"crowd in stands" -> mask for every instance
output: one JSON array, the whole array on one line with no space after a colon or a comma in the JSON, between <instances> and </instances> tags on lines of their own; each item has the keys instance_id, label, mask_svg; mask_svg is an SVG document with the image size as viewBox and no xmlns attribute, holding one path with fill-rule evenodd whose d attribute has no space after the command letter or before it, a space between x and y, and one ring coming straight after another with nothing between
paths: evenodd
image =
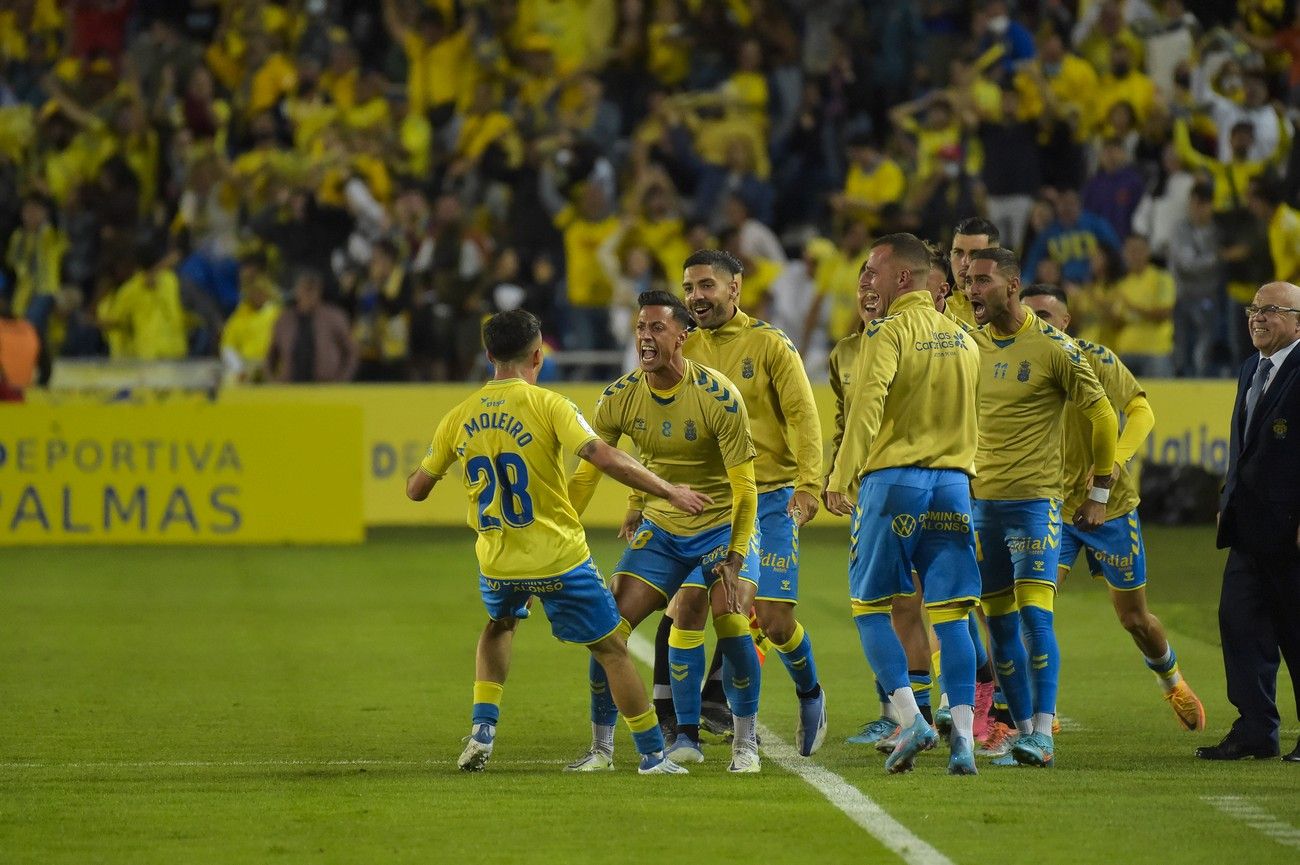
<instances>
[{"instance_id":1,"label":"crowd in stands","mask_svg":"<svg viewBox=\"0 0 1300 865\"><path fill-rule=\"evenodd\" d=\"M638 291L678 285L683 260L694 248L724 247L744 262L744 307L787 331L812 367L856 324L857 271L873 236L908 229L944 247L961 218L984 215L1022 257L1025 281L1061 284L1071 296L1079 336L1111 345L1139 375L1229 375L1249 349L1242 309L1263 281L1300 281L1300 152L1291 120L1300 101L1300 14L1286 1L1077 0L258 0L12 0L0 7L0 317L29 322L40 347L39 379L58 358L171 359L220 356L232 381L460 381L481 372L480 324L485 313L523 306L540 317L553 348L596 358L565 373L596 377L621 366L598 359L627 346Z\"/></svg>"}]
</instances>

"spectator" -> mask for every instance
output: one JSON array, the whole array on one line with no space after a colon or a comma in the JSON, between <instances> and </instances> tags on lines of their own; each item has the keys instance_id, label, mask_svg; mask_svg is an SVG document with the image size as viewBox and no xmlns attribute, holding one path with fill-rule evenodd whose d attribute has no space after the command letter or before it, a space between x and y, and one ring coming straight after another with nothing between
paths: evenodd
<instances>
[{"instance_id":1,"label":"spectator","mask_svg":"<svg viewBox=\"0 0 1300 865\"><path fill-rule=\"evenodd\" d=\"M574 350L609 350L614 346L610 327L609 305L612 295L612 287L600 268L596 253L601 243L617 230L618 222L609 212L602 186L589 182L582 185L579 205L568 205L555 215L555 224L563 232L568 306L568 324L565 347ZM576 371L581 378L591 375L593 371L584 367Z\"/></svg>"},{"instance_id":2,"label":"spectator","mask_svg":"<svg viewBox=\"0 0 1300 865\"><path fill-rule=\"evenodd\" d=\"M1240 102L1222 95L1214 88L1209 70L1198 65L1192 76L1193 98L1208 109L1208 114L1217 132L1217 156L1221 162L1229 162L1237 154L1232 142L1232 132L1238 124L1249 124L1253 132L1252 144L1244 156L1247 161L1269 161L1278 150L1282 136L1283 122L1268 100L1268 86L1262 71L1252 70L1242 75L1243 95Z\"/></svg>"},{"instance_id":3,"label":"spectator","mask_svg":"<svg viewBox=\"0 0 1300 865\"><path fill-rule=\"evenodd\" d=\"M1146 236L1150 240L1153 256L1156 260L1165 261L1170 255L1170 239L1175 229L1188 213L1190 192L1197 179L1183 169L1172 145L1166 145L1162 152L1162 169L1154 182L1150 183L1147 190L1133 215L1131 226L1133 232Z\"/></svg>"},{"instance_id":4,"label":"spectator","mask_svg":"<svg viewBox=\"0 0 1300 865\"><path fill-rule=\"evenodd\" d=\"M1174 313L1175 366L1179 375L1206 377L1214 375L1214 349L1223 308L1223 268L1219 257L1220 245L1212 210L1213 190L1204 183L1193 186L1189 199L1187 217L1181 221L1171 236L1168 251L1169 268L1175 282L1176 298Z\"/></svg>"},{"instance_id":5,"label":"spectator","mask_svg":"<svg viewBox=\"0 0 1300 865\"><path fill-rule=\"evenodd\" d=\"M1123 251L1126 274L1115 287L1114 295L1115 315L1120 324L1113 347L1124 363L1139 377L1171 377L1173 373L1175 286L1169 273L1151 263L1149 242L1140 235L1132 235L1125 242Z\"/></svg>"},{"instance_id":6,"label":"spectator","mask_svg":"<svg viewBox=\"0 0 1300 865\"><path fill-rule=\"evenodd\" d=\"M787 260L780 242L770 227L752 216L746 200L741 194L732 192L728 195L724 204L724 225L737 232L739 249L744 259L762 259L782 264Z\"/></svg>"},{"instance_id":7,"label":"spectator","mask_svg":"<svg viewBox=\"0 0 1300 865\"><path fill-rule=\"evenodd\" d=\"M111 295L100 301L97 318L108 336L111 357L138 360L173 360L185 357L188 350L186 329L180 294L180 281L171 266L175 257L156 241L148 241L140 245L136 255L137 271Z\"/></svg>"},{"instance_id":8,"label":"spectator","mask_svg":"<svg viewBox=\"0 0 1300 865\"><path fill-rule=\"evenodd\" d=\"M1208 176L1214 181L1216 211L1223 212L1243 209L1246 205L1245 197L1251 180L1269 170L1283 154L1281 147L1265 160L1250 159L1250 154L1254 151L1255 134L1253 125L1246 121L1239 122L1231 128L1229 137L1231 158L1222 162L1204 155L1192 146L1186 124L1182 119L1175 123L1173 143L1179 157L1185 166ZM1288 147L1289 141L1284 129L1283 139Z\"/></svg>"},{"instance_id":9,"label":"spectator","mask_svg":"<svg viewBox=\"0 0 1300 865\"><path fill-rule=\"evenodd\" d=\"M266 263L265 254L260 253L246 256L242 262L240 271L241 301L225 325L221 338L221 355L229 378L241 382L255 382L265 378L265 364L274 334L275 325L281 314L278 289L265 271Z\"/></svg>"},{"instance_id":10,"label":"spectator","mask_svg":"<svg viewBox=\"0 0 1300 865\"><path fill-rule=\"evenodd\" d=\"M884 155L881 148L869 135L861 134L849 140L848 149L850 163L843 190L840 194L833 196L829 203L837 215L861 221L871 230L880 223L880 212L885 206L901 201L906 189L906 179L899 165L892 159Z\"/></svg>"},{"instance_id":11,"label":"spectator","mask_svg":"<svg viewBox=\"0 0 1300 865\"><path fill-rule=\"evenodd\" d=\"M51 223L51 203L40 194L29 194L22 199L20 224L10 237L5 260L15 277L11 301L12 312L33 324L42 348L42 382L48 378L50 351L46 346L49 323L55 307L56 297L61 287L63 261L68 245L66 235Z\"/></svg>"},{"instance_id":12,"label":"spectator","mask_svg":"<svg viewBox=\"0 0 1300 865\"><path fill-rule=\"evenodd\" d=\"M1274 178L1260 177L1251 182L1248 198L1249 208L1257 220L1266 227L1269 249L1273 264L1273 280L1279 282L1300 283L1300 214L1284 202L1280 185Z\"/></svg>"},{"instance_id":13,"label":"spectator","mask_svg":"<svg viewBox=\"0 0 1300 865\"><path fill-rule=\"evenodd\" d=\"M1025 271L1034 275L1039 260L1049 256L1060 265L1062 279L1078 283L1090 283L1093 277L1092 254L1100 246L1105 246L1116 252L1120 250L1120 241L1110 224L1098 215L1082 210L1079 193L1073 190L1066 190L1060 194L1056 209L1056 218L1036 239L1026 258Z\"/></svg>"},{"instance_id":14,"label":"spectator","mask_svg":"<svg viewBox=\"0 0 1300 865\"><path fill-rule=\"evenodd\" d=\"M283 310L276 322L266 364L271 379L283 383L321 383L350 381L356 373L358 362L358 350L352 336L346 315L338 307L322 302L323 280L319 272L301 271L296 278L293 291L293 305Z\"/></svg>"},{"instance_id":15,"label":"spectator","mask_svg":"<svg viewBox=\"0 0 1300 865\"><path fill-rule=\"evenodd\" d=\"M1098 171L1085 185L1082 191L1081 202L1085 211L1094 213L1107 221L1116 236L1122 240L1130 233L1133 215L1144 193L1145 183L1143 176L1133 164L1131 158L1122 141L1117 138L1108 138L1103 147Z\"/></svg>"},{"instance_id":16,"label":"spectator","mask_svg":"<svg viewBox=\"0 0 1300 865\"><path fill-rule=\"evenodd\" d=\"M406 369L411 350L411 311L414 282L401 262L399 248L393 240L383 239L374 245L365 277L356 285L352 299L353 331L360 359L358 379L362 381L398 381L407 379ZM433 347L434 339L429 339L429 348Z\"/></svg>"},{"instance_id":17,"label":"spectator","mask_svg":"<svg viewBox=\"0 0 1300 865\"><path fill-rule=\"evenodd\" d=\"M987 0L976 10L972 27L972 35L978 39L978 50L981 55L996 51L996 61L1005 75L1012 75L1021 64L1032 59L1035 53L1034 39L1028 30L1019 22L1012 18L1006 0Z\"/></svg>"},{"instance_id":18,"label":"spectator","mask_svg":"<svg viewBox=\"0 0 1300 865\"><path fill-rule=\"evenodd\" d=\"M1034 197L1041 184L1036 123L1021 118L1019 90L1010 86L1002 89L999 119L980 121L976 130L985 154L983 170L981 177L987 196L989 219L998 229L1004 245L1009 249L1021 250Z\"/></svg>"},{"instance_id":19,"label":"spectator","mask_svg":"<svg viewBox=\"0 0 1300 865\"><path fill-rule=\"evenodd\" d=\"M1110 59L1107 69L1098 82L1097 108L1100 116L1105 117L1113 105L1122 101L1131 104L1139 124L1143 123L1156 106L1155 83L1135 66L1133 49L1122 43L1110 45Z\"/></svg>"}]
</instances>

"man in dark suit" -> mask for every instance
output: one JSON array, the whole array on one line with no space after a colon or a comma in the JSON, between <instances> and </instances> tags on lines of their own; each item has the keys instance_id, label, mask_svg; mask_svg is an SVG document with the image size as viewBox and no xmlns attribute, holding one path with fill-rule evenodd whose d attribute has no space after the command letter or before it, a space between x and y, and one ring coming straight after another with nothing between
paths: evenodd
<instances>
[{"instance_id":1,"label":"man in dark suit","mask_svg":"<svg viewBox=\"0 0 1300 865\"><path fill-rule=\"evenodd\" d=\"M1240 714L1226 737L1217 745L1198 748L1196 756L1217 761L1278 756L1280 719L1275 700L1279 656L1286 658L1300 710L1300 286L1277 282L1262 286L1247 309L1250 337L1258 353L1248 358L1242 368L1232 420L1229 467L1220 503L1218 547L1230 549L1223 581L1219 612L1228 697ZM1300 764L1300 743L1282 759Z\"/></svg>"}]
</instances>

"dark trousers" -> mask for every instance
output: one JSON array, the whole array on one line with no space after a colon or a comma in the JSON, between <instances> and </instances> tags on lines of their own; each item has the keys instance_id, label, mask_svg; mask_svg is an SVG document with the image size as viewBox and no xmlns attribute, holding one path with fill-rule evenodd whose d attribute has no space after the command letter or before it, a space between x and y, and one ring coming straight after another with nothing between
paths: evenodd
<instances>
[{"instance_id":1,"label":"dark trousers","mask_svg":"<svg viewBox=\"0 0 1300 865\"><path fill-rule=\"evenodd\" d=\"M1250 743L1278 745L1280 720L1276 700L1276 681L1281 657L1286 660L1297 699L1297 714L1300 715L1300 554L1283 552L1278 557L1265 557L1231 549L1225 569L1219 609L1219 618L1228 697L1241 716L1233 728Z\"/></svg>"}]
</instances>

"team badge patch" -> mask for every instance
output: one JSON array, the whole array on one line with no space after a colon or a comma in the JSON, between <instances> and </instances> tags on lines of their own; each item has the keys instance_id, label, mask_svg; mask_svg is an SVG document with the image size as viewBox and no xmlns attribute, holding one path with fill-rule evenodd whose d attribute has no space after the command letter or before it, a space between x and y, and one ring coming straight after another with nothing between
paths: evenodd
<instances>
[{"instance_id":1,"label":"team badge patch","mask_svg":"<svg viewBox=\"0 0 1300 865\"><path fill-rule=\"evenodd\" d=\"M697 438L697 429L694 420L687 420L684 426L684 436L687 441L695 441Z\"/></svg>"},{"instance_id":2,"label":"team badge patch","mask_svg":"<svg viewBox=\"0 0 1300 865\"><path fill-rule=\"evenodd\" d=\"M645 431L647 427L645 419L639 417L634 419L634 430L639 431Z\"/></svg>"},{"instance_id":3,"label":"team badge patch","mask_svg":"<svg viewBox=\"0 0 1300 865\"><path fill-rule=\"evenodd\" d=\"M916 521L910 514L899 514L891 521L891 528L894 533L903 538L910 537L914 532L916 528Z\"/></svg>"},{"instance_id":4,"label":"team badge patch","mask_svg":"<svg viewBox=\"0 0 1300 865\"><path fill-rule=\"evenodd\" d=\"M747 357L742 360L742 377L746 379L752 379L754 376L754 367L753 358Z\"/></svg>"},{"instance_id":5,"label":"team badge patch","mask_svg":"<svg viewBox=\"0 0 1300 865\"><path fill-rule=\"evenodd\" d=\"M1288 432L1288 421L1284 418L1279 418L1274 421L1272 425L1273 434L1277 440L1286 439Z\"/></svg>"},{"instance_id":6,"label":"team badge patch","mask_svg":"<svg viewBox=\"0 0 1300 865\"><path fill-rule=\"evenodd\" d=\"M1030 362L1026 360L1020 363L1017 379L1021 382L1027 382L1030 378Z\"/></svg>"}]
</instances>

